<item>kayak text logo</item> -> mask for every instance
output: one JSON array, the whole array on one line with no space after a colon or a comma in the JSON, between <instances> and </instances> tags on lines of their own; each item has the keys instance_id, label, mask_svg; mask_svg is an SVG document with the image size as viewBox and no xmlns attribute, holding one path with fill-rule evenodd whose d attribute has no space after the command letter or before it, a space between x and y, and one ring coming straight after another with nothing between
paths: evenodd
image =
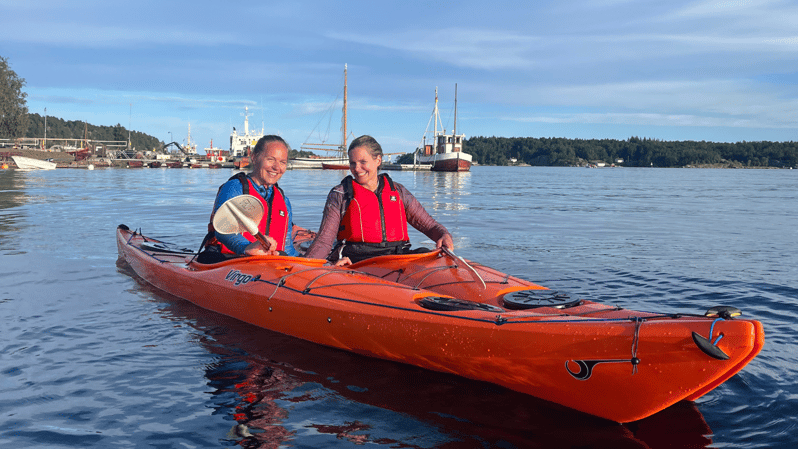
<instances>
[{"instance_id":1,"label":"kayak text logo","mask_svg":"<svg viewBox=\"0 0 798 449\"><path fill-rule=\"evenodd\" d=\"M254 277L251 275L243 273L237 270L232 270L226 275L225 280L232 282L234 282L234 285L246 284L252 281L258 280L260 277L259 275Z\"/></svg>"}]
</instances>

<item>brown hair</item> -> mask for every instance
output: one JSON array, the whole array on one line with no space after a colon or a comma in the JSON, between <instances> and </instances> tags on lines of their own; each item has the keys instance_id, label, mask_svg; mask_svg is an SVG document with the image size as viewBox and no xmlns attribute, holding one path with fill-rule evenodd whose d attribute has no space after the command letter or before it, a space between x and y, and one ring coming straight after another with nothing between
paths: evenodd
<instances>
[{"instance_id":1,"label":"brown hair","mask_svg":"<svg viewBox=\"0 0 798 449\"><path fill-rule=\"evenodd\" d=\"M254 157L265 150L266 146L270 143L275 142L280 142L284 144L289 154L290 154L291 149L287 142L281 137L276 135L266 135L259 139L251 153L251 157L255 158Z\"/></svg>"},{"instance_id":2,"label":"brown hair","mask_svg":"<svg viewBox=\"0 0 798 449\"><path fill-rule=\"evenodd\" d=\"M350 152L354 149L358 147L363 147L367 148L368 152L375 160L377 156L383 157L382 149L379 143L372 137L368 135L363 135L353 140L348 148L348 152Z\"/></svg>"}]
</instances>

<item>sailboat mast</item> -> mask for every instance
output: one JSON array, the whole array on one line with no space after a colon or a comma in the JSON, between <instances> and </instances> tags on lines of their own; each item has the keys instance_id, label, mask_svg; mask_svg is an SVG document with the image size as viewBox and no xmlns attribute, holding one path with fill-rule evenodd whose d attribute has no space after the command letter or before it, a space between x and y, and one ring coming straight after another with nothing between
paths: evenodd
<instances>
[{"instance_id":1,"label":"sailboat mast","mask_svg":"<svg viewBox=\"0 0 798 449\"><path fill-rule=\"evenodd\" d=\"M347 148L347 64L345 64L344 81L343 109L342 124L343 131L342 148L342 154Z\"/></svg>"},{"instance_id":2,"label":"sailboat mast","mask_svg":"<svg viewBox=\"0 0 798 449\"><path fill-rule=\"evenodd\" d=\"M436 85L435 92L435 96L434 117L434 133L433 135L435 139L437 139L438 131L438 122L439 118L438 111L438 89Z\"/></svg>"},{"instance_id":3,"label":"sailboat mast","mask_svg":"<svg viewBox=\"0 0 798 449\"><path fill-rule=\"evenodd\" d=\"M457 131L456 133L457 115L457 82L455 85L455 96L454 115L454 130L453 135L456 139Z\"/></svg>"}]
</instances>

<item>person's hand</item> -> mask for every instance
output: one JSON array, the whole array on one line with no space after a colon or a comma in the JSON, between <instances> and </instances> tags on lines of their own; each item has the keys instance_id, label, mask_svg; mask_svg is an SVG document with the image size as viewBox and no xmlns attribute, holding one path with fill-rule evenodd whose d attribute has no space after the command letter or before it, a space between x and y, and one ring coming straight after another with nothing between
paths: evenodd
<instances>
[{"instance_id":1,"label":"person's hand","mask_svg":"<svg viewBox=\"0 0 798 449\"><path fill-rule=\"evenodd\" d=\"M352 264L351 260L347 257L343 257L335 262L334 266L347 266Z\"/></svg>"},{"instance_id":2,"label":"person's hand","mask_svg":"<svg viewBox=\"0 0 798 449\"><path fill-rule=\"evenodd\" d=\"M260 255L277 255L280 253L277 249L277 243L275 239L269 236L263 236L269 245L268 248L264 248L262 244L257 240L251 243L245 247L244 254L255 256Z\"/></svg>"},{"instance_id":3,"label":"person's hand","mask_svg":"<svg viewBox=\"0 0 798 449\"><path fill-rule=\"evenodd\" d=\"M454 250L453 241L452 236L448 233L436 241L436 248L439 249L443 247L451 251Z\"/></svg>"}]
</instances>

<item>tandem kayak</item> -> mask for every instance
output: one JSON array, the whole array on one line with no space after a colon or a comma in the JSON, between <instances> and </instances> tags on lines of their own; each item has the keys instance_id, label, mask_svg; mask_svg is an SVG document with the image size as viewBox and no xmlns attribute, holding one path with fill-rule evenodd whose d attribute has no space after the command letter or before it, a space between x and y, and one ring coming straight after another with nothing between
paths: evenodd
<instances>
[{"instance_id":1,"label":"tandem kayak","mask_svg":"<svg viewBox=\"0 0 798 449\"><path fill-rule=\"evenodd\" d=\"M764 345L764 329L759 321L740 319L738 309L716 306L703 315L654 313L630 310L568 296L461 258L443 249L421 254L380 256L345 267L329 266L324 260L281 256L248 256L211 264L198 263L192 250L179 248L119 225L117 232L118 255L141 279L164 291L209 310L270 330L334 348L488 382L619 423L640 420L683 400L696 400L737 373L757 355Z\"/></svg>"}]
</instances>

